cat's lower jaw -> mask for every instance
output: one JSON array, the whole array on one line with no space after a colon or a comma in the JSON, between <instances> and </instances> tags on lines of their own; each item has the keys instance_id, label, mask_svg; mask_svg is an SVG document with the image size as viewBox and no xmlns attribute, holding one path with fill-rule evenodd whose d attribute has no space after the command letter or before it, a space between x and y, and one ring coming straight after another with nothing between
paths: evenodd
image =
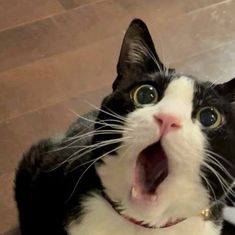
<instances>
[{"instance_id":1,"label":"cat's lower jaw","mask_svg":"<svg viewBox=\"0 0 235 235\"><path fill-rule=\"evenodd\" d=\"M221 226L216 225L210 221L204 221L202 217L198 216L193 217L189 218L182 222L176 225L167 228L159 229L151 229L142 227L134 224L130 222L124 218L114 211L112 207L101 197L95 196L96 197L91 197L84 202L85 212L81 220L78 221L74 220L68 225L67 230L69 235L111 235L109 234L116 235L190 235L219 235L221 231Z\"/></svg>"}]
</instances>

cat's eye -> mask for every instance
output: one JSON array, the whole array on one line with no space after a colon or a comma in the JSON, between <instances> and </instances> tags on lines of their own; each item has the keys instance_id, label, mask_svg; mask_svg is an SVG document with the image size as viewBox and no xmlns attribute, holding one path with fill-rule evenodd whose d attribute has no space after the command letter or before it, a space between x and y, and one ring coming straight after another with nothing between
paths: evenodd
<instances>
[{"instance_id":1,"label":"cat's eye","mask_svg":"<svg viewBox=\"0 0 235 235\"><path fill-rule=\"evenodd\" d=\"M158 93L155 87L152 86L148 84L144 84L146 85L142 85L134 89L131 93L131 97L133 100L136 106L140 106L141 107L155 104L158 100Z\"/></svg>"},{"instance_id":2,"label":"cat's eye","mask_svg":"<svg viewBox=\"0 0 235 235\"><path fill-rule=\"evenodd\" d=\"M197 119L201 124L204 128L211 129L217 128L222 125L223 119L222 115L220 113L216 108L212 107L202 107L198 112L196 116Z\"/></svg>"}]
</instances>

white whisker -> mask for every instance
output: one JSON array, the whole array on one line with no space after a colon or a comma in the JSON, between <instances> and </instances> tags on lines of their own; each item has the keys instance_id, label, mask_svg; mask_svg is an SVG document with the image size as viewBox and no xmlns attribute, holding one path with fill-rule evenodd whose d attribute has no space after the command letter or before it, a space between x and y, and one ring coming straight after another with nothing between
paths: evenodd
<instances>
[{"instance_id":1,"label":"white whisker","mask_svg":"<svg viewBox=\"0 0 235 235\"><path fill-rule=\"evenodd\" d=\"M101 121L96 121L92 120L80 115L74 111L70 109L69 110L69 111L76 115L78 117L89 122L96 124L104 125L105 126L112 127L118 129L123 129L123 126L115 124L110 124L112 123L108 124L110 123L105 123L104 121L100 120Z\"/></svg>"},{"instance_id":2,"label":"white whisker","mask_svg":"<svg viewBox=\"0 0 235 235\"><path fill-rule=\"evenodd\" d=\"M122 142L123 140L130 139L130 137L121 137L123 138L118 138L110 140L108 140L93 144L85 146L79 146L79 149L73 153L67 158L63 161L58 164L57 165L56 167L50 170L51 171L55 171L53 170L57 169L64 164L68 162L74 161L77 160L90 152L91 152L97 149L113 144L117 144ZM77 155L79 156L75 157L73 157ZM79 155L77 154L82 153Z\"/></svg>"},{"instance_id":3,"label":"white whisker","mask_svg":"<svg viewBox=\"0 0 235 235\"><path fill-rule=\"evenodd\" d=\"M212 192L212 197L214 198L212 198L214 202L216 200L216 196L213 188L204 174L200 174L200 175L204 180L209 188L209 190L207 190Z\"/></svg>"},{"instance_id":4,"label":"white whisker","mask_svg":"<svg viewBox=\"0 0 235 235\"><path fill-rule=\"evenodd\" d=\"M110 151L109 151L101 156L95 159L86 169L79 178L75 185L75 186L71 194L67 200L65 201L68 202L70 200L74 193L77 187L81 180L90 168L97 162L101 159L114 151L116 151L121 148L125 146L123 145L121 146L120 146Z\"/></svg>"},{"instance_id":5,"label":"white whisker","mask_svg":"<svg viewBox=\"0 0 235 235\"><path fill-rule=\"evenodd\" d=\"M212 156L208 154L205 155L209 158L205 159L205 161L208 161L206 162L211 163L215 165L220 169L222 170L222 172L226 174L230 179L234 179L233 175L232 177L231 175L228 171L217 159Z\"/></svg>"},{"instance_id":6,"label":"white whisker","mask_svg":"<svg viewBox=\"0 0 235 235\"><path fill-rule=\"evenodd\" d=\"M122 120L124 124L125 122L127 119L127 118L118 114L111 110L109 110L110 112L104 110L98 107L93 104L89 103L91 102L86 101L87 103L88 104L92 107L99 111L111 116L120 120L121 122Z\"/></svg>"},{"instance_id":7,"label":"white whisker","mask_svg":"<svg viewBox=\"0 0 235 235\"><path fill-rule=\"evenodd\" d=\"M86 134L76 136L68 138L66 141L67 142L74 140L78 140L88 137L96 135L104 135L121 134L126 133L125 129L124 131L118 130L104 130L98 131L94 130L94 131L86 133Z\"/></svg>"},{"instance_id":8,"label":"white whisker","mask_svg":"<svg viewBox=\"0 0 235 235\"><path fill-rule=\"evenodd\" d=\"M120 134L124 134L126 133L125 129L124 131L118 130L103 130L99 131L93 130L95 131L88 132L84 134L80 135L77 135L73 137L68 138L64 141L61 143L66 143L72 141L72 142L65 146L48 151L47 153L60 151L69 148L73 145L80 140L83 139L96 135L111 135Z\"/></svg>"},{"instance_id":9,"label":"white whisker","mask_svg":"<svg viewBox=\"0 0 235 235\"><path fill-rule=\"evenodd\" d=\"M142 45L147 53L155 63L157 66L160 72L163 73L163 71L160 65L152 51L150 49L144 41L140 40L139 40L142 44Z\"/></svg>"},{"instance_id":10,"label":"white whisker","mask_svg":"<svg viewBox=\"0 0 235 235\"><path fill-rule=\"evenodd\" d=\"M217 171L211 166L208 163L204 162L203 161L203 166L207 168L209 170L215 175L219 182L221 186L223 191L224 191L224 194L227 194L227 190L230 186L226 181L221 175L222 174L217 173L219 172Z\"/></svg>"},{"instance_id":11,"label":"white whisker","mask_svg":"<svg viewBox=\"0 0 235 235\"><path fill-rule=\"evenodd\" d=\"M74 160L73 161L78 159L85 155L86 154L90 152L100 148L106 146L113 144L121 143L122 141L123 140L130 139L126 137L124 138L115 139L108 141L110 142L106 141L105 141L98 143L88 146L85 147L80 150L77 151L70 156L68 160L70 160L71 159ZM73 159L72 158L74 156L80 153L81 152L83 153L77 157L79 158L75 158ZM87 151L83 152L85 150ZM85 149L89 149L87 150Z\"/></svg>"},{"instance_id":12,"label":"white whisker","mask_svg":"<svg viewBox=\"0 0 235 235\"><path fill-rule=\"evenodd\" d=\"M232 164L226 159L222 156L208 149L205 149L205 152L210 154L211 155L215 155L213 156L217 157L223 161L227 164L228 164L228 166L232 167Z\"/></svg>"}]
</instances>

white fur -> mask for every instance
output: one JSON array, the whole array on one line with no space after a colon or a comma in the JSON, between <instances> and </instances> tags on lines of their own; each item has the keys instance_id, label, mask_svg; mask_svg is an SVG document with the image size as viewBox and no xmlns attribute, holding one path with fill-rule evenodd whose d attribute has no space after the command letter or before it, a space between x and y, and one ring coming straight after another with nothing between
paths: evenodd
<instances>
[{"instance_id":1,"label":"white fur","mask_svg":"<svg viewBox=\"0 0 235 235\"><path fill-rule=\"evenodd\" d=\"M106 164L97 169L108 194L114 201L121 201L124 209L124 213L138 220L142 220L149 224L160 226L164 224L171 218L177 218L193 216L209 206L208 194L201 181L200 174L200 167L203 160L203 148L206 141L197 123L193 123L191 119L193 92L193 82L187 78L183 77L171 82L165 92L163 99L156 105L136 110L128 116L129 121L126 125L129 130L125 135L131 137L128 143L123 143L129 146L119 151L119 157L106 157L104 160ZM159 128L154 120L153 115L158 113L168 113L177 117L182 120L182 129L169 133L161 139L162 144L168 157L170 174L158 188L156 193L158 197L156 201L146 204L136 203L130 200L130 193L133 183L134 170L138 154L145 148L151 144L158 141L160 137Z\"/></svg>"},{"instance_id":2,"label":"white fur","mask_svg":"<svg viewBox=\"0 0 235 235\"><path fill-rule=\"evenodd\" d=\"M201 217L197 216L191 218L183 222L172 227L161 229L147 229L131 223L122 217L117 214L110 206L106 201L98 196L93 197L89 198L84 203L87 213L80 223L76 221L70 224L67 230L69 235L200 235L220 235L220 228L215 226L212 222L208 221L207 222L203 221Z\"/></svg>"},{"instance_id":3,"label":"white fur","mask_svg":"<svg viewBox=\"0 0 235 235\"><path fill-rule=\"evenodd\" d=\"M198 123L191 118L194 88L194 81L186 77L181 77L170 82L161 101L155 105L138 109L128 115L124 137L130 137L122 146L127 146L118 151L118 156L108 156L104 158L105 163L96 169L106 190L106 192L112 200L121 202L124 210L123 213L136 219L158 227L162 226L171 219L182 218L190 218L185 221L175 226L169 228L156 230L146 229L130 223L119 215L99 197L90 198L88 201L84 202L87 212L80 224L75 222L69 227L70 235L78 235L82 234L87 235L124 235L164 235L215 235L219 234L219 229L216 229L211 222L205 222L198 216L202 210L209 207L209 195L202 183L200 175L201 173L200 168L204 158L203 150L207 142L202 132ZM138 154L146 147L160 140L160 134L159 127L153 116L159 113L164 113L172 115L181 120L182 128L168 133L161 138L162 145L167 155L169 163L169 175L156 190L157 200L150 202L137 203L131 199L130 194L133 184L134 170Z\"/></svg>"},{"instance_id":4,"label":"white fur","mask_svg":"<svg viewBox=\"0 0 235 235\"><path fill-rule=\"evenodd\" d=\"M224 216L225 220L226 220L234 225L235 225L235 207L226 207L224 210Z\"/></svg>"}]
</instances>

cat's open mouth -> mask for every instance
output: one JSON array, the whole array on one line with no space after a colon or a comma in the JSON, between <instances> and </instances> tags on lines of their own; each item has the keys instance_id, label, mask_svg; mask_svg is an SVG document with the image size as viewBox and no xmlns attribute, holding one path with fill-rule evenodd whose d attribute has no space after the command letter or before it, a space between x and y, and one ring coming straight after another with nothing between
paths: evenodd
<instances>
[{"instance_id":1,"label":"cat's open mouth","mask_svg":"<svg viewBox=\"0 0 235 235\"><path fill-rule=\"evenodd\" d=\"M135 171L134 182L131 194L133 199L144 200L149 200L153 201L157 198L156 191L159 186L164 180L168 175L168 160L166 155L159 141L159 142L153 144L142 150L138 156L136 164Z\"/></svg>"}]
</instances>

